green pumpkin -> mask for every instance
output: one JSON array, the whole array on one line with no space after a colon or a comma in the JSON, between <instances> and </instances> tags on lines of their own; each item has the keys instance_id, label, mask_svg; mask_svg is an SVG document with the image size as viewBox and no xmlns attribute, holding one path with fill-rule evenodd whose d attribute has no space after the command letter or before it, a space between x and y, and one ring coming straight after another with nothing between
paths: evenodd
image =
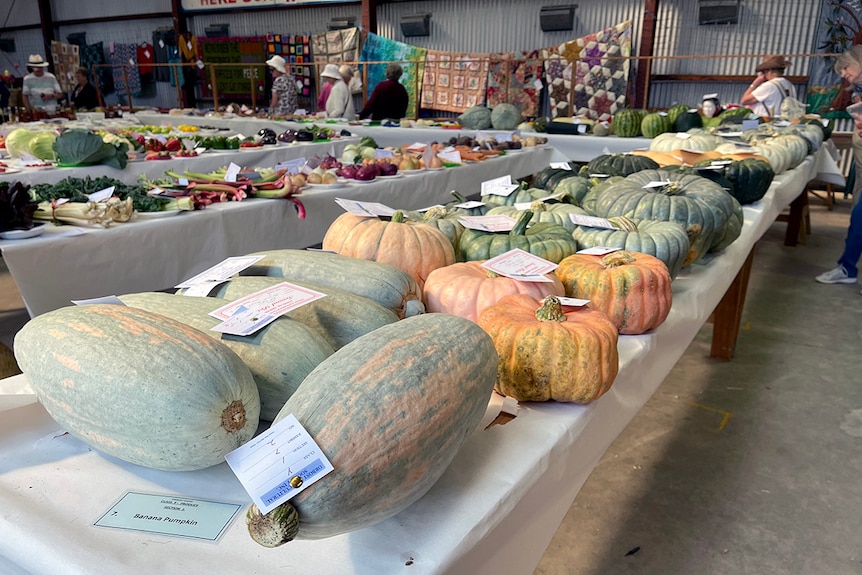
<instances>
[{"instance_id":1,"label":"green pumpkin","mask_svg":"<svg viewBox=\"0 0 862 575\"><path fill-rule=\"evenodd\" d=\"M535 200L543 198L551 194L546 190L535 188L528 188L522 183L520 187L507 196L503 196L492 194L487 195L482 197L482 201L488 206L488 209L501 205L512 206L518 203L529 203Z\"/></svg>"},{"instance_id":2,"label":"green pumpkin","mask_svg":"<svg viewBox=\"0 0 862 575\"><path fill-rule=\"evenodd\" d=\"M575 205L564 203L548 203L536 201L531 204L530 209L533 213L530 225L545 222L556 224L564 228L570 233L574 230L576 226L572 220L569 214L584 215L589 215L585 210ZM522 211L513 206L497 206L489 211L487 215L507 215L517 220L520 216Z\"/></svg>"},{"instance_id":3,"label":"green pumpkin","mask_svg":"<svg viewBox=\"0 0 862 575\"><path fill-rule=\"evenodd\" d=\"M621 216L609 218L610 222L618 227L615 230L582 226L576 226L572 233L573 237L578 243L580 249L595 247L614 247L629 251L645 253L664 261L673 279L682 268L690 263L690 239L699 233L698 227L691 227L688 231L676 222L667 222L655 220L633 220Z\"/></svg>"},{"instance_id":4,"label":"green pumpkin","mask_svg":"<svg viewBox=\"0 0 862 575\"><path fill-rule=\"evenodd\" d=\"M712 170L701 170L700 173L725 187L733 197L737 199L740 204L747 205L758 201L766 194L775 174L769 163L755 158L740 160L720 159L702 161L695 165L714 166ZM716 167L716 161L720 163Z\"/></svg>"},{"instance_id":5,"label":"green pumpkin","mask_svg":"<svg viewBox=\"0 0 862 575\"><path fill-rule=\"evenodd\" d=\"M577 243L566 229L556 224L547 222L539 223L527 228L527 225L533 216L532 210L525 210L518 219L514 228L509 233L485 232L467 228L461 236L460 247L463 261L486 260L511 250L517 248L556 263L577 251Z\"/></svg>"},{"instance_id":6,"label":"green pumpkin","mask_svg":"<svg viewBox=\"0 0 862 575\"><path fill-rule=\"evenodd\" d=\"M726 247L741 233L742 211L738 202L719 185L703 177L670 172L665 170L643 170L611 185L597 197L594 208L595 215L602 217L625 216L634 219L653 219L676 222L687 228L694 226L700 227L701 233L692 240L692 247L695 251L696 259L700 259L708 251L717 251ZM643 188L653 182L668 182L666 186Z\"/></svg>"},{"instance_id":7,"label":"green pumpkin","mask_svg":"<svg viewBox=\"0 0 862 575\"><path fill-rule=\"evenodd\" d=\"M590 174L605 174L611 176L627 176L638 171L646 169L659 169L659 164L648 157L639 155L619 153L621 154L605 154L595 157L587 166L587 172Z\"/></svg>"},{"instance_id":8,"label":"green pumpkin","mask_svg":"<svg viewBox=\"0 0 862 575\"><path fill-rule=\"evenodd\" d=\"M602 181L595 181L590 191L581 199L580 206L590 214L595 214L595 205L598 198L602 193L617 182L625 179L621 176L613 176Z\"/></svg>"},{"instance_id":9,"label":"green pumpkin","mask_svg":"<svg viewBox=\"0 0 862 575\"><path fill-rule=\"evenodd\" d=\"M579 205L588 192L592 189L592 183L588 178L580 177L570 177L562 180L553 187L552 194L561 196L566 202L570 202L575 205Z\"/></svg>"}]
</instances>

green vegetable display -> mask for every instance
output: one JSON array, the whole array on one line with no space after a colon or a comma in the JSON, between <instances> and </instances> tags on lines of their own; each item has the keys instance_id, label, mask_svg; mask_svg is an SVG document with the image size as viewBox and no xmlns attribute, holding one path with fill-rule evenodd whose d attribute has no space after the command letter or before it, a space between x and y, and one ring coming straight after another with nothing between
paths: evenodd
<instances>
[{"instance_id":1,"label":"green vegetable display","mask_svg":"<svg viewBox=\"0 0 862 575\"><path fill-rule=\"evenodd\" d=\"M104 176L93 179L88 176L84 178L67 177L54 184L38 184L32 187L32 192L36 200L40 202L66 198L73 202L88 202L88 195L114 186L114 194L121 200L132 199L134 209L139 212L155 212L164 210L167 205L171 203L172 199L147 196L147 185L128 185L118 180Z\"/></svg>"},{"instance_id":2,"label":"green vegetable display","mask_svg":"<svg viewBox=\"0 0 862 575\"><path fill-rule=\"evenodd\" d=\"M61 133L54 142L54 151L61 166L82 166L102 164L119 169L126 168L128 147L125 143L105 143L100 136L90 131L78 129L69 129Z\"/></svg>"}]
</instances>

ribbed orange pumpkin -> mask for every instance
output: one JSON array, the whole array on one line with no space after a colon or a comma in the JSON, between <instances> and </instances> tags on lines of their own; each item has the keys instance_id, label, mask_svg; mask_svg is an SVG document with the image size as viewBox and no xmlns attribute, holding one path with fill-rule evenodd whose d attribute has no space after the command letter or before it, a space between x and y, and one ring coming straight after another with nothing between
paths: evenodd
<instances>
[{"instance_id":1,"label":"ribbed orange pumpkin","mask_svg":"<svg viewBox=\"0 0 862 575\"><path fill-rule=\"evenodd\" d=\"M671 278L666 265L656 257L643 253L620 250L603 256L575 254L562 260L555 272L563 283L567 296L591 300L591 306L604 311L622 334L632 335L641 334L660 325L666 318L671 308L672 298Z\"/></svg>"},{"instance_id":2,"label":"ribbed orange pumpkin","mask_svg":"<svg viewBox=\"0 0 862 575\"><path fill-rule=\"evenodd\" d=\"M410 275L421 288L432 270L452 264L455 260L454 250L450 241L443 233L431 226L418 222L405 221L402 212L396 212L389 221L371 217L360 217L347 213L341 215L330 225L322 242L322 249L336 252L343 255L390 265L398 268Z\"/></svg>"},{"instance_id":3,"label":"ribbed orange pumpkin","mask_svg":"<svg viewBox=\"0 0 862 575\"><path fill-rule=\"evenodd\" d=\"M617 329L603 312L583 307L564 314L559 299L549 295L543 302L524 294L505 296L498 303L487 308L479 315L478 324L491 336L498 354L497 391L521 401L549 401L587 403L600 397L610 388L618 372Z\"/></svg>"},{"instance_id":4,"label":"ribbed orange pumpkin","mask_svg":"<svg viewBox=\"0 0 862 575\"><path fill-rule=\"evenodd\" d=\"M423 292L427 311L451 314L476 322L481 311L508 295L521 293L540 299L548 295L564 296L564 288L559 279L552 273L546 275L552 282L525 282L499 275L483 267L481 261L470 261L451 265L434 270L428 277Z\"/></svg>"}]
</instances>

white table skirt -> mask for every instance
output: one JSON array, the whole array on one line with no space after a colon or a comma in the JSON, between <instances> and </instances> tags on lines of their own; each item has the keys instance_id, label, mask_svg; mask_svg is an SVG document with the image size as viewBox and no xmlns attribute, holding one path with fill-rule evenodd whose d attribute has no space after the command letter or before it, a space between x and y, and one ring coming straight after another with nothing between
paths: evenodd
<instances>
[{"instance_id":1,"label":"white table skirt","mask_svg":"<svg viewBox=\"0 0 862 575\"><path fill-rule=\"evenodd\" d=\"M249 500L225 464L201 472L173 473L148 470L99 454L68 435L36 404L7 410L0 419L0 539L0 571L7 573L109 574L134 571L172 574L190 572L251 573L297 572L310 569L322 574L432 573L531 574L584 481L613 440L657 389L720 300L756 242L783 208L798 195L814 173L815 159L809 158L802 166L778 177L763 201L744 209L745 221L741 237L725 251L682 272L674 281L674 303L667 321L655 331L641 336L621 336L619 345L621 370L613 387L604 397L586 406L549 403L524 405L515 421L473 434L441 479L428 494L396 517L359 531L319 541L295 541L273 551L257 546L248 536L241 519L236 522L217 545L94 527L92 523L125 492L132 491L244 502ZM0 388L21 389L21 376L0 381ZM20 394L4 398L19 405L28 397Z\"/></svg>"},{"instance_id":2,"label":"white table skirt","mask_svg":"<svg viewBox=\"0 0 862 575\"><path fill-rule=\"evenodd\" d=\"M292 202L256 199L212 205L201 211L189 212L161 219L136 221L113 225L107 229L86 229L83 235L72 237L53 237L67 231L68 225L49 229L42 237L23 240L0 240L0 250L32 317L69 304L71 300L169 288L228 257L269 249L307 247L321 242L328 227L343 211L334 201L337 197L383 203L397 209L415 209L452 201L451 190L459 190L465 195L479 194L482 181L509 174L515 177L526 176L544 168L558 156L552 148L542 148L449 169L348 186L335 190L305 189L299 197L308 211L305 220L297 219Z\"/></svg>"}]
</instances>

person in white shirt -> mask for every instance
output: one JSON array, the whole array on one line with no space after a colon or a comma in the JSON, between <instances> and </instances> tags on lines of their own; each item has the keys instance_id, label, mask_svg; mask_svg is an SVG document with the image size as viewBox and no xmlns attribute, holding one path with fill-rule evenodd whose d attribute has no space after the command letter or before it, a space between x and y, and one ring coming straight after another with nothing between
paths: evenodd
<instances>
[{"instance_id":1,"label":"person in white shirt","mask_svg":"<svg viewBox=\"0 0 862 575\"><path fill-rule=\"evenodd\" d=\"M795 87L784 76L786 68L790 66L790 62L780 55L769 55L756 68L757 75L755 79L742 96L741 103L760 116L771 117L778 117L781 113L781 102L787 97L796 98Z\"/></svg>"},{"instance_id":2,"label":"person in white shirt","mask_svg":"<svg viewBox=\"0 0 862 575\"><path fill-rule=\"evenodd\" d=\"M350 120L355 118L355 110L352 96L348 87L339 71L338 65L333 64L327 64L321 74L323 80L333 85L326 102L326 113L328 118L346 118Z\"/></svg>"},{"instance_id":3,"label":"person in white shirt","mask_svg":"<svg viewBox=\"0 0 862 575\"><path fill-rule=\"evenodd\" d=\"M59 100L64 96L55 76L46 70L48 65L39 54L29 56L27 68L31 72L23 78L22 93L24 105L31 110L43 110L52 114L57 111Z\"/></svg>"}]
</instances>

